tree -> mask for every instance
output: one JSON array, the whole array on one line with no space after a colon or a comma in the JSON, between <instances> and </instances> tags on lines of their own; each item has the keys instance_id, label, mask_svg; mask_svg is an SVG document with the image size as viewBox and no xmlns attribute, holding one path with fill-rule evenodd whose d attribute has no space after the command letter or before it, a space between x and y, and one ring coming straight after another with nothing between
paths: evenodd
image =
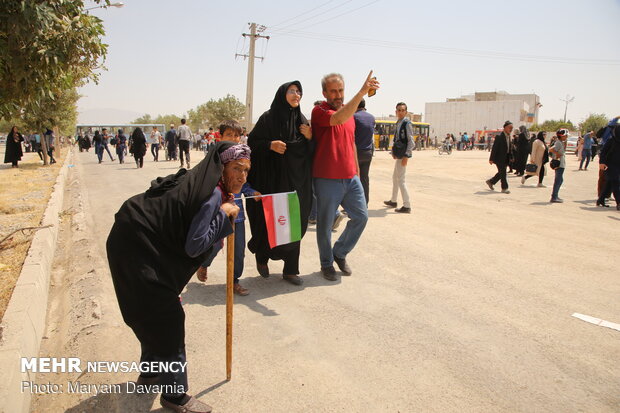
<instances>
[{"instance_id":1,"label":"tree","mask_svg":"<svg viewBox=\"0 0 620 413\"><path fill-rule=\"evenodd\" d=\"M188 124L193 130L202 129L209 127L217 128L225 120L233 119L241 122L244 120L245 110L245 105L238 100L234 95L227 94L226 97L218 99L212 99L205 103L196 107L196 108L188 111Z\"/></svg>"},{"instance_id":2,"label":"tree","mask_svg":"<svg viewBox=\"0 0 620 413\"><path fill-rule=\"evenodd\" d=\"M133 124L150 124L155 123L152 118L150 114L146 114L141 117L138 118L131 122Z\"/></svg>"},{"instance_id":3,"label":"tree","mask_svg":"<svg viewBox=\"0 0 620 413\"><path fill-rule=\"evenodd\" d=\"M181 117L178 116L173 114L170 114L166 115L158 115L158 116L153 122L153 123L162 124L166 126L167 129L170 124L174 124L177 128L180 125L181 121Z\"/></svg>"},{"instance_id":4,"label":"tree","mask_svg":"<svg viewBox=\"0 0 620 413\"><path fill-rule=\"evenodd\" d=\"M606 126L609 121L606 115L602 114L590 114L583 122L579 124L579 129L582 134L592 131L597 132L601 128Z\"/></svg>"},{"instance_id":5,"label":"tree","mask_svg":"<svg viewBox=\"0 0 620 413\"><path fill-rule=\"evenodd\" d=\"M563 128L572 131L576 130L575 126L574 126L570 120L566 122L562 120L548 120L539 125L537 124L532 125L529 129L531 132L542 131L556 131Z\"/></svg>"},{"instance_id":6,"label":"tree","mask_svg":"<svg viewBox=\"0 0 620 413\"><path fill-rule=\"evenodd\" d=\"M17 117L24 113L33 111L64 93L68 92L90 80L98 81L96 70L100 68L107 51L107 45L102 43L104 32L103 24L100 19L85 12L83 0L3 0L0 10L0 117L7 119ZM109 4L109 0L93 0L97 3Z\"/></svg>"}]
</instances>

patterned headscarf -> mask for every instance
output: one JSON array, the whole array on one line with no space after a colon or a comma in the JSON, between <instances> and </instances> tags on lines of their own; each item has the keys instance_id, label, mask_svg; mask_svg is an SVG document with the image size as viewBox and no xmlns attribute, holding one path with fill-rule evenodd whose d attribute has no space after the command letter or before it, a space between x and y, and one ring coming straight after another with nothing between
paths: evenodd
<instances>
[{"instance_id":1,"label":"patterned headscarf","mask_svg":"<svg viewBox=\"0 0 620 413\"><path fill-rule=\"evenodd\" d=\"M224 151L220 155L221 163L226 164L230 162L241 159L246 159L250 160L251 149L248 145L242 144L239 144L232 146Z\"/></svg>"}]
</instances>

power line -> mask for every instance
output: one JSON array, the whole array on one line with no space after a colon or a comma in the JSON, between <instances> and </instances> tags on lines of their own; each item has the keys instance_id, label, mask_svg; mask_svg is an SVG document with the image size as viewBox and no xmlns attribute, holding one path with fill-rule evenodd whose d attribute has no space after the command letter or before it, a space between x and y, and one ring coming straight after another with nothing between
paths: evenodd
<instances>
[{"instance_id":1,"label":"power line","mask_svg":"<svg viewBox=\"0 0 620 413\"><path fill-rule=\"evenodd\" d=\"M277 24L269 26L271 28L269 29L274 29L279 26L285 23L289 23L297 18L307 14L322 7L327 4L331 3L332 1L333 0L329 0L324 3L320 4L320 5L299 14L293 17L283 21Z\"/></svg>"},{"instance_id":2,"label":"power line","mask_svg":"<svg viewBox=\"0 0 620 413\"><path fill-rule=\"evenodd\" d=\"M604 65L620 65L620 60L602 59L588 59L553 56L529 55L513 53L467 49L450 48L417 44L370 39L363 38L329 34L298 31L291 31L278 34L285 36L350 44L374 47L409 50L427 53L496 59L554 63L579 64Z\"/></svg>"},{"instance_id":3,"label":"power line","mask_svg":"<svg viewBox=\"0 0 620 413\"><path fill-rule=\"evenodd\" d=\"M356 11L371 5L381 0L374 0L363 5L346 11L335 16L333 16L329 18L318 22L314 22L309 25L297 29L293 29L292 31L303 30L309 27L319 25L326 22L333 20L344 15L350 14ZM285 28L281 28L280 30L285 30Z\"/></svg>"},{"instance_id":4,"label":"power line","mask_svg":"<svg viewBox=\"0 0 620 413\"><path fill-rule=\"evenodd\" d=\"M323 11L315 15L287 25L276 30L277 31L281 31L285 30L290 27L293 26L297 25L320 16L330 11L334 10L343 6L349 3L354 0L348 0L343 3L337 5L333 7Z\"/></svg>"}]
</instances>

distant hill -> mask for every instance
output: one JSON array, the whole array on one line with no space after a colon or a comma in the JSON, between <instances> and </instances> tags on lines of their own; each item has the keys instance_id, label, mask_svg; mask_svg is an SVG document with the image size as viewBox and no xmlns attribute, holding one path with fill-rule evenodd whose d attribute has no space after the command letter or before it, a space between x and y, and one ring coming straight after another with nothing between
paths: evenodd
<instances>
[{"instance_id":1,"label":"distant hill","mask_svg":"<svg viewBox=\"0 0 620 413\"><path fill-rule=\"evenodd\" d=\"M145 114L143 113L126 110L107 108L96 108L94 109L86 109L79 112L78 117L78 124L126 124Z\"/></svg>"}]
</instances>

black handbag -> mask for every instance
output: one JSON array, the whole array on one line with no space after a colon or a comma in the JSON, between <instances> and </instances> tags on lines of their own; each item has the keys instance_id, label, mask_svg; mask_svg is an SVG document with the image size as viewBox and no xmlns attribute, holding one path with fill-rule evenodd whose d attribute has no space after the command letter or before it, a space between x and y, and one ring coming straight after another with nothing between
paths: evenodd
<instances>
[{"instance_id":1,"label":"black handbag","mask_svg":"<svg viewBox=\"0 0 620 413\"><path fill-rule=\"evenodd\" d=\"M538 165L531 163L526 165L525 172L529 174L534 175L536 174L538 169Z\"/></svg>"},{"instance_id":2,"label":"black handbag","mask_svg":"<svg viewBox=\"0 0 620 413\"><path fill-rule=\"evenodd\" d=\"M550 168L554 170L559 168L560 166L560 160L556 159L552 159L550 163Z\"/></svg>"}]
</instances>

